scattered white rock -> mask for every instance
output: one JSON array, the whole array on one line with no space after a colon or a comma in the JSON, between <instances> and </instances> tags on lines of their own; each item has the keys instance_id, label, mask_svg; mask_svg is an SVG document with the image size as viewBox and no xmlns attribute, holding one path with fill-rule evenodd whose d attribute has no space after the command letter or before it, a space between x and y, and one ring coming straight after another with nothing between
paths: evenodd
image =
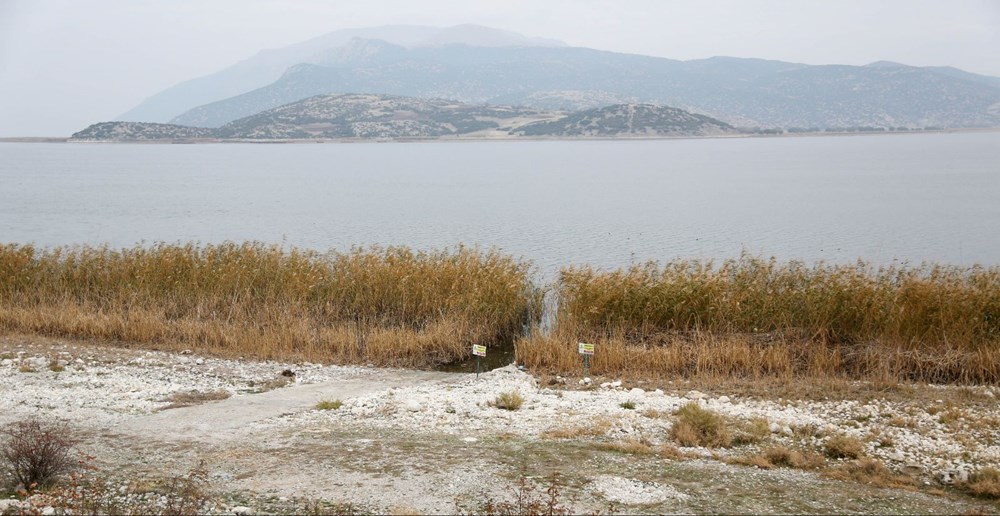
<instances>
[{"instance_id":1,"label":"scattered white rock","mask_svg":"<svg viewBox=\"0 0 1000 516\"><path fill-rule=\"evenodd\" d=\"M199 365L203 365L205 362L203 358L198 358L195 360L195 364Z\"/></svg>"},{"instance_id":2,"label":"scattered white rock","mask_svg":"<svg viewBox=\"0 0 1000 516\"><path fill-rule=\"evenodd\" d=\"M718 402L721 403L725 404L726 403L730 403L731 399L727 396L723 395L718 398Z\"/></svg>"},{"instance_id":3,"label":"scattered white rock","mask_svg":"<svg viewBox=\"0 0 1000 516\"><path fill-rule=\"evenodd\" d=\"M254 512L252 508L244 506L237 506L231 508L229 512L234 515L239 516L250 516L254 514Z\"/></svg>"},{"instance_id":4,"label":"scattered white rock","mask_svg":"<svg viewBox=\"0 0 1000 516\"><path fill-rule=\"evenodd\" d=\"M420 402L416 400L412 399L407 401L405 405L405 409L410 412L419 412L422 410L422 406Z\"/></svg>"},{"instance_id":5,"label":"scattered white rock","mask_svg":"<svg viewBox=\"0 0 1000 516\"><path fill-rule=\"evenodd\" d=\"M590 385L592 382L591 378L587 377L585 377L579 381L579 384L582 385Z\"/></svg>"},{"instance_id":6,"label":"scattered white rock","mask_svg":"<svg viewBox=\"0 0 1000 516\"><path fill-rule=\"evenodd\" d=\"M700 400L706 398L705 394L699 391L695 390L691 390L685 394L685 398L692 400Z\"/></svg>"},{"instance_id":7,"label":"scattered white rock","mask_svg":"<svg viewBox=\"0 0 1000 516\"><path fill-rule=\"evenodd\" d=\"M607 475L596 478L593 483L593 490L599 493L606 499L613 502L628 505L643 505L661 503L670 499L679 500L685 500L690 496L680 492L673 487L655 482L648 482Z\"/></svg>"},{"instance_id":8,"label":"scattered white rock","mask_svg":"<svg viewBox=\"0 0 1000 516\"><path fill-rule=\"evenodd\" d=\"M629 392L630 395L637 396L644 396L646 392L644 389L638 388L632 388Z\"/></svg>"},{"instance_id":9,"label":"scattered white rock","mask_svg":"<svg viewBox=\"0 0 1000 516\"><path fill-rule=\"evenodd\" d=\"M621 387L622 383L619 379L610 383L609 386L612 389L617 389Z\"/></svg>"}]
</instances>

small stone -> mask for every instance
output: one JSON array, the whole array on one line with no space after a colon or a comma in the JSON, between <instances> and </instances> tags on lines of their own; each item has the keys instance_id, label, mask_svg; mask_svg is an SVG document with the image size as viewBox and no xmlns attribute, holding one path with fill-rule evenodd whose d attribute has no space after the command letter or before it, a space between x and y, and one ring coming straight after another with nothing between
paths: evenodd
<instances>
[{"instance_id":1,"label":"small stone","mask_svg":"<svg viewBox=\"0 0 1000 516\"><path fill-rule=\"evenodd\" d=\"M580 381L582 385L589 385L592 383L592 379L589 377L585 377Z\"/></svg>"},{"instance_id":2,"label":"small stone","mask_svg":"<svg viewBox=\"0 0 1000 516\"><path fill-rule=\"evenodd\" d=\"M189 349L185 349L180 352L181 355L189 355L193 354L193 351Z\"/></svg>"},{"instance_id":3,"label":"small stone","mask_svg":"<svg viewBox=\"0 0 1000 516\"><path fill-rule=\"evenodd\" d=\"M606 389L610 388L610 382L604 382L600 384L600 386L602 389Z\"/></svg>"},{"instance_id":4,"label":"small stone","mask_svg":"<svg viewBox=\"0 0 1000 516\"><path fill-rule=\"evenodd\" d=\"M729 397L724 395L718 398L719 403L730 403L730 399Z\"/></svg>"},{"instance_id":5,"label":"small stone","mask_svg":"<svg viewBox=\"0 0 1000 516\"><path fill-rule=\"evenodd\" d=\"M244 506L231 507L230 512L231 514L239 516L250 516L254 514L254 512L252 508Z\"/></svg>"},{"instance_id":6,"label":"small stone","mask_svg":"<svg viewBox=\"0 0 1000 516\"><path fill-rule=\"evenodd\" d=\"M645 395L646 390L639 388L632 388L629 392L630 395L638 396L642 396Z\"/></svg>"},{"instance_id":7,"label":"small stone","mask_svg":"<svg viewBox=\"0 0 1000 516\"><path fill-rule=\"evenodd\" d=\"M794 434L793 430L790 427L786 425L781 428L781 433L786 436L792 437Z\"/></svg>"},{"instance_id":8,"label":"small stone","mask_svg":"<svg viewBox=\"0 0 1000 516\"><path fill-rule=\"evenodd\" d=\"M685 394L685 398L695 400L700 400L705 398L706 396L705 394L699 391L695 390L691 390Z\"/></svg>"},{"instance_id":9,"label":"small stone","mask_svg":"<svg viewBox=\"0 0 1000 516\"><path fill-rule=\"evenodd\" d=\"M781 426L774 422L769 423L769 429L771 433L780 433L781 431Z\"/></svg>"},{"instance_id":10,"label":"small stone","mask_svg":"<svg viewBox=\"0 0 1000 516\"><path fill-rule=\"evenodd\" d=\"M20 514L22 510L27 509L26 504L18 500L14 499L0 499L0 514L6 514L9 512L16 514Z\"/></svg>"},{"instance_id":11,"label":"small stone","mask_svg":"<svg viewBox=\"0 0 1000 516\"><path fill-rule=\"evenodd\" d=\"M56 509L51 506L47 506L42 509L41 508L40 514L43 516L51 516L56 514Z\"/></svg>"},{"instance_id":12,"label":"small stone","mask_svg":"<svg viewBox=\"0 0 1000 516\"><path fill-rule=\"evenodd\" d=\"M473 443L478 441L478 439L474 437L466 437L462 439L465 442L469 443Z\"/></svg>"},{"instance_id":13,"label":"small stone","mask_svg":"<svg viewBox=\"0 0 1000 516\"><path fill-rule=\"evenodd\" d=\"M406 410L413 412L420 412L422 409L421 403L416 400L408 400L405 405Z\"/></svg>"},{"instance_id":14,"label":"small stone","mask_svg":"<svg viewBox=\"0 0 1000 516\"><path fill-rule=\"evenodd\" d=\"M900 468L900 472L905 475L912 477L917 477L921 475L923 471L922 467L919 463L913 462L909 462Z\"/></svg>"},{"instance_id":15,"label":"small stone","mask_svg":"<svg viewBox=\"0 0 1000 516\"><path fill-rule=\"evenodd\" d=\"M616 389L621 387L622 383L620 380L617 380L610 383L610 387L613 389Z\"/></svg>"},{"instance_id":16,"label":"small stone","mask_svg":"<svg viewBox=\"0 0 1000 516\"><path fill-rule=\"evenodd\" d=\"M11 366L13 364L13 360L9 359L3 359L1 363L0 361L0 364L5 367Z\"/></svg>"},{"instance_id":17,"label":"small stone","mask_svg":"<svg viewBox=\"0 0 1000 516\"><path fill-rule=\"evenodd\" d=\"M198 358L195 360L195 364L200 365L204 364L204 362L205 362L203 358Z\"/></svg>"},{"instance_id":18,"label":"small stone","mask_svg":"<svg viewBox=\"0 0 1000 516\"><path fill-rule=\"evenodd\" d=\"M661 397L659 396L664 396L665 393L661 389L657 389L650 393L654 396Z\"/></svg>"},{"instance_id":19,"label":"small stone","mask_svg":"<svg viewBox=\"0 0 1000 516\"><path fill-rule=\"evenodd\" d=\"M955 483L955 477L957 472L953 470L948 469L944 470L938 471L936 475L940 483L947 485L951 485Z\"/></svg>"}]
</instances>

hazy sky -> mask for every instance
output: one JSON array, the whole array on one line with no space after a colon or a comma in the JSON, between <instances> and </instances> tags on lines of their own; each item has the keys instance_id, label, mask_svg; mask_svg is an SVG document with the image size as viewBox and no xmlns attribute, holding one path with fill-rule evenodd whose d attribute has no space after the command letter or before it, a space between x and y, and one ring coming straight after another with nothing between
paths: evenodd
<instances>
[{"instance_id":1,"label":"hazy sky","mask_svg":"<svg viewBox=\"0 0 1000 516\"><path fill-rule=\"evenodd\" d=\"M815 64L865 64L880 59L915 65L949 65L979 73L1000 76L1000 0L392 0L0 0L0 135L67 135L93 122L111 119L152 95L178 82L219 70L264 48L280 47L338 29L397 24L444 26L472 23L515 31L525 35L560 39L572 45L682 59L702 58L718 55L767 58Z\"/></svg>"}]
</instances>

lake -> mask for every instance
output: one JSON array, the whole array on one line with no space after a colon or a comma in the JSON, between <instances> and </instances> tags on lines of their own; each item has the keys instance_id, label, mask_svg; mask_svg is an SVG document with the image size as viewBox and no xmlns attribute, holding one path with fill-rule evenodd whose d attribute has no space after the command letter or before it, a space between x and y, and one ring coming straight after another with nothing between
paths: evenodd
<instances>
[{"instance_id":1,"label":"lake","mask_svg":"<svg viewBox=\"0 0 1000 516\"><path fill-rule=\"evenodd\" d=\"M651 259L735 257L744 251L785 260L848 262L861 258L875 263L935 261L958 264L1000 264L1000 131L932 134L659 140L278 144L137 145L0 143L0 242L34 243L46 246L81 243L123 246L152 242L254 240L325 250L372 244L402 244L423 249L465 244L498 249L533 260L546 276L564 264L588 264L608 268Z\"/></svg>"}]
</instances>

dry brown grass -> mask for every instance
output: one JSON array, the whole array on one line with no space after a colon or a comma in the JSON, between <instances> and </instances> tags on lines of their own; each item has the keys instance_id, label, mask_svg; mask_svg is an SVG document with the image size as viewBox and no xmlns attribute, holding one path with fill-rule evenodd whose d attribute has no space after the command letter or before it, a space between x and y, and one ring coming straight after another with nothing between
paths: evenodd
<instances>
[{"instance_id":1,"label":"dry brown grass","mask_svg":"<svg viewBox=\"0 0 1000 516\"><path fill-rule=\"evenodd\" d=\"M29 245L0 245L0 331L126 342L168 348L194 348L197 352L271 359L297 359L422 367L455 360L469 355L468 342L495 343L512 339L538 314L539 292L529 283L530 265L499 253L460 248L453 251L417 252L404 248L356 249L347 253L322 253L247 243L211 245L159 245L118 250L101 247L75 247L39 249Z\"/></svg>"},{"instance_id":2,"label":"dry brown grass","mask_svg":"<svg viewBox=\"0 0 1000 516\"><path fill-rule=\"evenodd\" d=\"M591 424L575 426L555 427L546 430L541 433L542 438L557 439L573 439L605 436L612 426L612 422L607 417L599 417L594 419Z\"/></svg>"},{"instance_id":3,"label":"dry brown grass","mask_svg":"<svg viewBox=\"0 0 1000 516\"><path fill-rule=\"evenodd\" d=\"M675 413L676 419L671 429L670 434L674 441L683 446L700 446L713 448L720 447L729 447L732 443L732 435L723 416L702 407L692 402L682 407Z\"/></svg>"},{"instance_id":4,"label":"dry brown grass","mask_svg":"<svg viewBox=\"0 0 1000 516\"><path fill-rule=\"evenodd\" d=\"M1000 471L993 468L985 468L972 474L968 482L964 483L960 487L977 497L996 500L1000 498Z\"/></svg>"},{"instance_id":5,"label":"dry brown grass","mask_svg":"<svg viewBox=\"0 0 1000 516\"><path fill-rule=\"evenodd\" d=\"M852 461L837 468L825 472L826 476L840 480L848 480L883 488L913 488L918 484L916 480L908 476L894 473L877 460L868 458Z\"/></svg>"},{"instance_id":6,"label":"dry brown grass","mask_svg":"<svg viewBox=\"0 0 1000 516\"><path fill-rule=\"evenodd\" d=\"M863 442L856 438L844 435L834 435L828 439L824 445L824 452L827 457L834 459L857 459L861 457L865 454L865 447Z\"/></svg>"},{"instance_id":7,"label":"dry brown grass","mask_svg":"<svg viewBox=\"0 0 1000 516\"><path fill-rule=\"evenodd\" d=\"M697 261L676 261L661 266L654 263L608 272L586 267L563 268L556 288L560 299L555 332L547 336L537 335L518 343L518 357L530 367L560 373L578 370L577 341L594 342L599 350L590 364L593 374L604 375L759 377L844 377L883 381L996 383L1000 376L1000 268L964 268L933 265L874 268L864 264L807 266L798 262L784 263L745 256L719 264Z\"/></svg>"},{"instance_id":8,"label":"dry brown grass","mask_svg":"<svg viewBox=\"0 0 1000 516\"><path fill-rule=\"evenodd\" d=\"M198 391L178 392L170 395L166 400L171 403L160 410L165 410L178 408L201 404L209 402L222 400L231 397L231 393L222 389L211 391Z\"/></svg>"}]
</instances>

